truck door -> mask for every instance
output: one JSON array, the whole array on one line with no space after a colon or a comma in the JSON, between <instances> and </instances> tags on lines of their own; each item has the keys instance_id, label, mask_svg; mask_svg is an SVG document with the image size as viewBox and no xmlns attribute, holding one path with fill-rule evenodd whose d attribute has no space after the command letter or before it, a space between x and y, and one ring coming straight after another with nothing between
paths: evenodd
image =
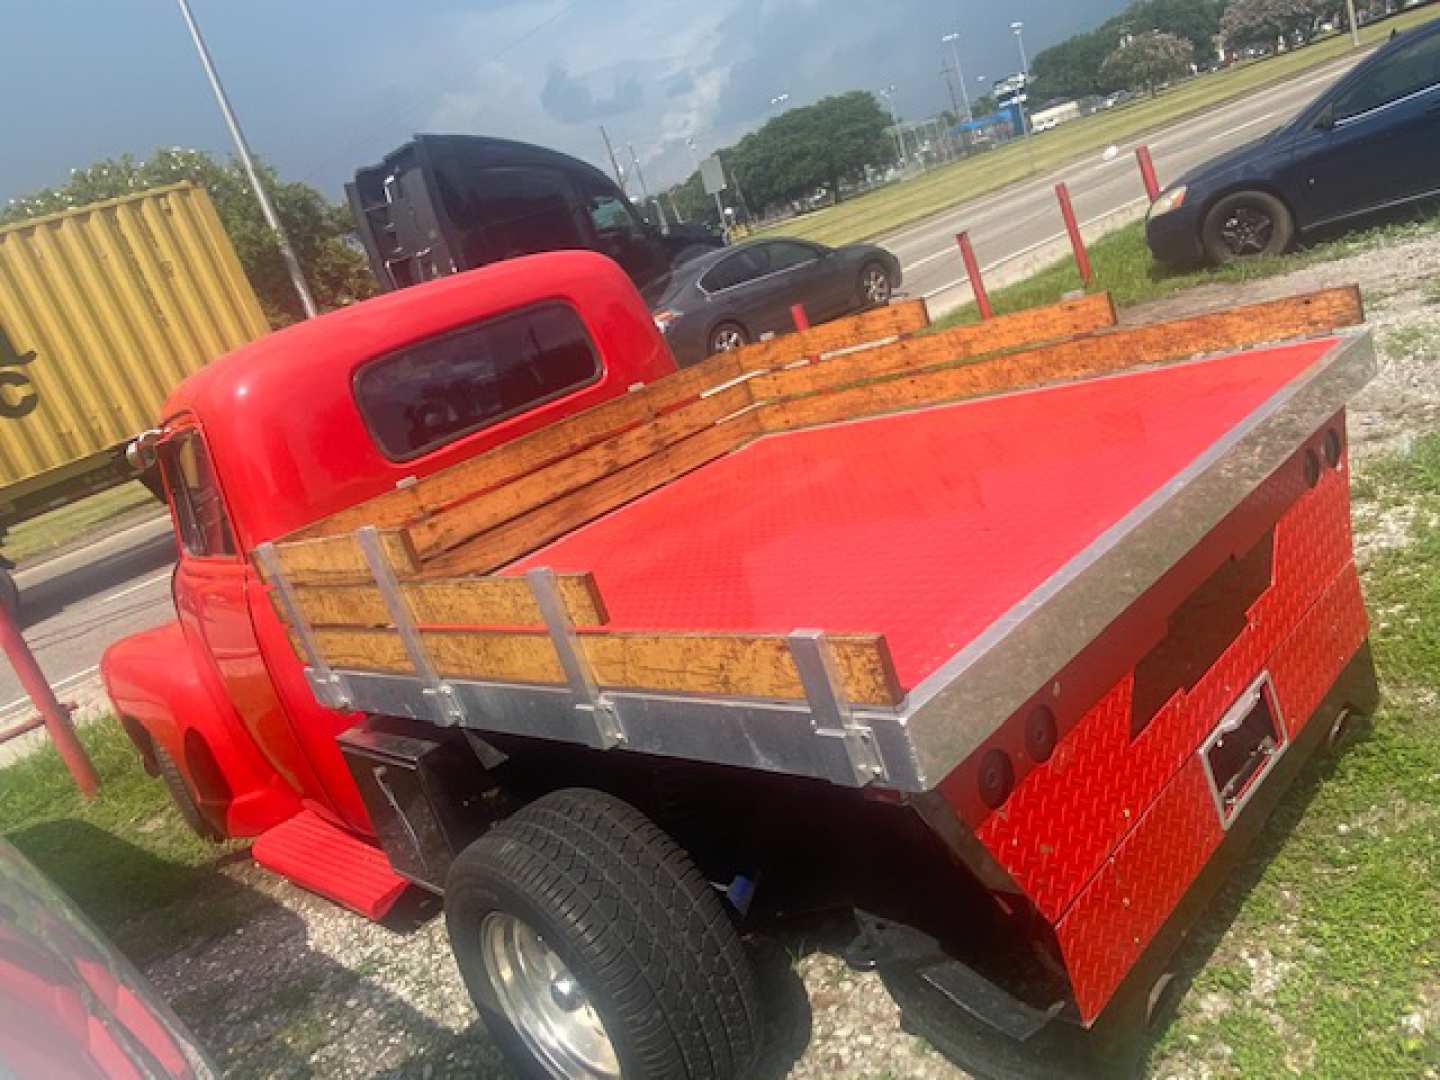
<instances>
[{"instance_id":1,"label":"truck door","mask_svg":"<svg viewBox=\"0 0 1440 1080\"><path fill-rule=\"evenodd\" d=\"M618 262L638 288L642 289L669 270L669 261L662 242L640 219L630 204L618 190L585 173L577 173L572 178L581 197L583 210L595 232L595 248Z\"/></svg>"},{"instance_id":2,"label":"truck door","mask_svg":"<svg viewBox=\"0 0 1440 1080\"><path fill-rule=\"evenodd\" d=\"M346 811L322 785L296 737L278 697L256 639L246 595L253 573L239 552L225 503L200 429L191 422L178 424L159 449L159 460L170 501L179 544L179 557L173 589L178 618L191 648L205 654L246 731L282 777L299 794L347 817Z\"/></svg>"}]
</instances>

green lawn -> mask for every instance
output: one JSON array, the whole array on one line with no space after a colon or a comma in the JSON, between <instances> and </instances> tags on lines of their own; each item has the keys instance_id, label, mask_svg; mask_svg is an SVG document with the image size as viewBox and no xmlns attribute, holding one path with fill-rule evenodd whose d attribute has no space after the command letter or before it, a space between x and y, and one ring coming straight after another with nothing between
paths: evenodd
<instances>
[{"instance_id":1,"label":"green lawn","mask_svg":"<svg viewBox=\"0 0 1440 1080\"><path fill-rule=\"evenodd\" d=\"M216 872L219 865L239 852L239 845L212 846L191 834L173 809L161 781L145 775L137 754L118 724L107 718L80 726L80 735L100 775L102 787L98 797L87 802L78 793L51 745L0 770L0 832L76 901L82 909L139 964L174 948L177 941L187 943L231 930L253 906L253 897Z\"/></svg>"},{"instance_id":2,"label":"green lawn","mask_svg":"<svg viewBox=\"0 0 1440 1080\"><path fill-rule=\"evenodd\" d=\"M1257 91L1344 55L1351 48L1348 34L1336 35L1302 49L1189 80L1155 97L1089 116L1024 140L1018 140L985 154L933 170L919 178L891 185L831 207L777 224L768 231L834 245L870 239L958 204L1004 187L1029 176L1045 174L1073 160ZM1402 30L1440 16L1440 8L1429 6L1362 29L1362 41L1368 45L1381 41L1394 29Z\"/></svg>"},{"instance_id":3,"label":"green lawn","mask_svg":"<svg viewBox=\"0 0 1440 1080\"><path fill-rule=\"evenodd\" d=\"M1170 270L1154 262L1145 243L1143 221L1127 225L1088 246L1095 275L1094 290L1108 290L1122 309L1208 283L1238 283L1283 274L1308 266L1440 231L1440 210L1407 221L1374 226L1303 248L1289 255L1234 264L1222 267L1181 272ZM1063 295L1083 287L1072 257L1063 258L1019 282L990 292L994 312L1001 314L1057 302ZM978 320L978 311L971 303L934 322L934 330Z\"/></svg>"},{"instance_id":4,"label":"green lawn","mask_svg":"<svg viewBox=\"0 0 1440 1080\"><path fill-rule=\"evenodd\" d=\"M4 543L4 554L17 562L23 562L63 547L88 534L153 513L161 513L161 506L147 488L138 481L132 481L79 500L24 522L9 530Z\"/></svg>"}]
</instances>

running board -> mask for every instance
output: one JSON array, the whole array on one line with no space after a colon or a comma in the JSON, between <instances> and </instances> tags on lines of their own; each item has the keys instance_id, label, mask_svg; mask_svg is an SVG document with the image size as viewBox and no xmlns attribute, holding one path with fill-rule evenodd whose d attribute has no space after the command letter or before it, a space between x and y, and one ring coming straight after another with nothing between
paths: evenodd
<instances>
[{"instance_id":1,"label":"running board","mask_svg":"<svg viewBox=\"0 0 1440 1080\"><path fill-rule=\"evenodd\" d=\"M258 836L251 847L254 861L302 887L376 921L385 916L410 884L395 872L381 849L330 823L308 809Z\"/></svg>"}]
</instances>

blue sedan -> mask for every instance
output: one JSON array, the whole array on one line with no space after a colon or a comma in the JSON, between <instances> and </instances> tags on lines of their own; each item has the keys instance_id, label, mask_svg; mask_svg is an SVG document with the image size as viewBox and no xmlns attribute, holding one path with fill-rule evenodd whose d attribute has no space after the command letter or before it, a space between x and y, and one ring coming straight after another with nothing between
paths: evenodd
<instances>
[{"instance_id":1,"label":"blue sedan","mask_svg":"<svg viewBox=\"0 0 1440 1080\"><path fill-rule=\"evenodd\" d=\"M1363 217L1440 198L1440 23L1439 19L1390 40L1282 128L1194 169L1161 194L1149 210L1146 238L1156 259L1179 267L1200 262L1220 263L1284 253L1301 234L1344 225Z\"/></svg>"}]
</instances>

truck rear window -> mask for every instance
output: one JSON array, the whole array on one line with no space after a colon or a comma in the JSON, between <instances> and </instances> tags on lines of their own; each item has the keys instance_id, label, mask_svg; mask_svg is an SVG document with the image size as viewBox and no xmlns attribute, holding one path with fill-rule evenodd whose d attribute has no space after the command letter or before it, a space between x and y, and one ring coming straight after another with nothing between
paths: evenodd
<instances>
[{"instance_id":1,"label":"truck rear window","mask_svg":"<svg viewBox=\"0 0 1440 1080\"><path fill-rule=\"evenodd\" d=\"M381 451L392 460L408 460L595 381L602 371L598 355L577 313L565 304L547 303L481 322L407 347L367 364L355 377L355 395L361 412Z\"/></svg>"}]
</instances>

